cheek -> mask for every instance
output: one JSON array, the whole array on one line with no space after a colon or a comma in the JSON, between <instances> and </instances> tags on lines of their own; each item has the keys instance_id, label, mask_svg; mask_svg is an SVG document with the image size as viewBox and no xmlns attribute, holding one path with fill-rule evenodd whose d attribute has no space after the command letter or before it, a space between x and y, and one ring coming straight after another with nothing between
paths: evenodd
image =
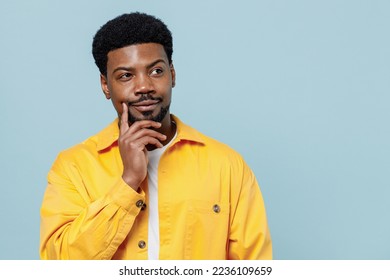
<instances>
[{"instance_id":1,"label":"cheek","mask_svg":"<svg viewBox=\"0 0 390 280\"><path fill-rule=\"evenodd\" d=\"M128 87L118 86L114 86L111 90L111 98L114 105L116 106L117 103L121 104L123 102L127 101L130 93L130 89Z\"/></svg>"},{"instance_id":2,"label":"cheek","mask_svg":"<svg viewBox=\"0 0 390 280\"><path fill-rule=\"evenodd\" d=\"M113 105L119 116L122 114L122 107L121 102L118 102L112 99L112 101L111 99Z\"/></svg>"},{"instance_id":3,"label":"cheek","mask_svg":"<svg viewBox=\"0 0 390 280\"><path fill-rule=\"evenodd\" d=\"M170 96L172 89L171 83L165 82L167 83L161 84L155 87L156 91L166 96Z\"/></svg>"},{"instance_id":4,"label":"cheek","mask_svg":"<svg viewBox=\"0 0 390 280\"><path fill-rule=\"evenodd\" d=\"M116 111L120 114L122 113L122 103L127 101L126 100L122 95L113 94L115 95L111 95L111 101Z\"/></svg>"}]
</instances>

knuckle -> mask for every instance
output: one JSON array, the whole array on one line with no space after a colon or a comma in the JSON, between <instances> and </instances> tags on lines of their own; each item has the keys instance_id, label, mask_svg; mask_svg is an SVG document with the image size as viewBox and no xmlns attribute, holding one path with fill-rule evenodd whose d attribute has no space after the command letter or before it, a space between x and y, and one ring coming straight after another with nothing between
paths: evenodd
<instances>
[{"instance_id":1,"label":"knuckle","mask_svg":"<svg viewBox=\"0 0 390 280\"><path fill-rule=\"evenodd\" d=\"M135 142L132 142L128 143L128 146L132 149L138 148L138 144L135 143Z\"/></svg>"}]
</instances>

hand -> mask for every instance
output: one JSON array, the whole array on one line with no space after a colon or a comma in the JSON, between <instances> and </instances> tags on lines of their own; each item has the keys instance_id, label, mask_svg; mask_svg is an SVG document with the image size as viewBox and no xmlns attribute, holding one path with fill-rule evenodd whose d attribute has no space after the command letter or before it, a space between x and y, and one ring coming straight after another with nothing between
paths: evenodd
<instances>
[{"instance_id":1,"label":"hand","mask_svg":"<svg viewBox=\"0 0 390 280\"><path fill-rule=\"evenodd\" d=\"M118 143L120 153L124 167L122 177L125 182L136 191L147 176L147 169L148 159L146 146L150 144L154 145L158 148L164 147L160 141L166 140L166 136L152 129L153 128L157 129L161 127L161 123L149 120L145 120L134 122L130 127L128 121L128 104L122 103L123 112L122 113L120 123L120 133Z\"/></svg>"}]
</instances>

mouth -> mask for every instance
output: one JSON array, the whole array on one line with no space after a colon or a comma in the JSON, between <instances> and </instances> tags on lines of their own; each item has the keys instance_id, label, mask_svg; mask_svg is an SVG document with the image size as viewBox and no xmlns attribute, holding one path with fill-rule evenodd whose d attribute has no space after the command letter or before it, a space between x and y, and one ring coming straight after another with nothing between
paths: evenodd
<instances>
[{"instance_id":1,"label":"mouth","mask_svg":"<svg viewBox=\"0 0 390 280\"><path fill-rule=\"evenodd\" d=\"M153 111L157 106L159 102L160 104L160 100L145 100L143 101L138 102L134 103L132 103L129 105L137 110L137 111L142 112Z\"/></svg>"}]
</instances>

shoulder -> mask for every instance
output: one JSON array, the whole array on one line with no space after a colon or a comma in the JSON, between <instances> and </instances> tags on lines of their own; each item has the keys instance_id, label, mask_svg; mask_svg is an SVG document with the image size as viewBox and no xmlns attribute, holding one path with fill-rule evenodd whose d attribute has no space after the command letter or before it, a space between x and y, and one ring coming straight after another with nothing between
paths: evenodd
<instances>
[{"instance_id":1,"label":"shoulder","mask_svg":"<svg viewBox=\"0 0 390 280\"><path fill-rule=\"evenodd\" d=\"M209 149L218 153L231 157L241 157L241 156L237 151L227 144L221 141L209 136L199 132L202 137L204 140L204 142L208 148Z\"/></svg>"},{"instance_id":2,"label":"shoulder","mask_svg":"<svg viewBox=\"0 0 390 280\"><path fill-rule=\"evenodd\" d=\"M113 121L113 122L96 134L75 145L65 149L59 153L57 157L56 162L73 162L82 161L89 157L97 157L100 152L109 149L113 146L115 146L118 137L119 131L117 127L117 120Z\"/></svg>"},{"instance_id":3,"label":"shoulder","mask_svg":"<svg viewBox=\"0 0 390 280\"><path fill-rule=\"evenodd\" d=\"M226 167L233 169L240 170L246 167L245 161L241 154L231 147L225 143L208 136L201 133L202 136L204 137L205 147L208 152L213 159L213 161L218 161Z\"/></svg>"},{"instance_id":4,"label":"shoulder","mask_svg":"<svg viewBox=\"0 0 390 280\"><path fill-rule=\"evenodd\" d=\"M179 141L189 141L197 143L201 151L205 153L214 161L221 161L233 164L243 165L244 161L242 157L238 152L228 145L214 138L209 136L190 126L181 122L177 117L173 117L178 126L178 135Z\"/></svg>"}]
</instances>

